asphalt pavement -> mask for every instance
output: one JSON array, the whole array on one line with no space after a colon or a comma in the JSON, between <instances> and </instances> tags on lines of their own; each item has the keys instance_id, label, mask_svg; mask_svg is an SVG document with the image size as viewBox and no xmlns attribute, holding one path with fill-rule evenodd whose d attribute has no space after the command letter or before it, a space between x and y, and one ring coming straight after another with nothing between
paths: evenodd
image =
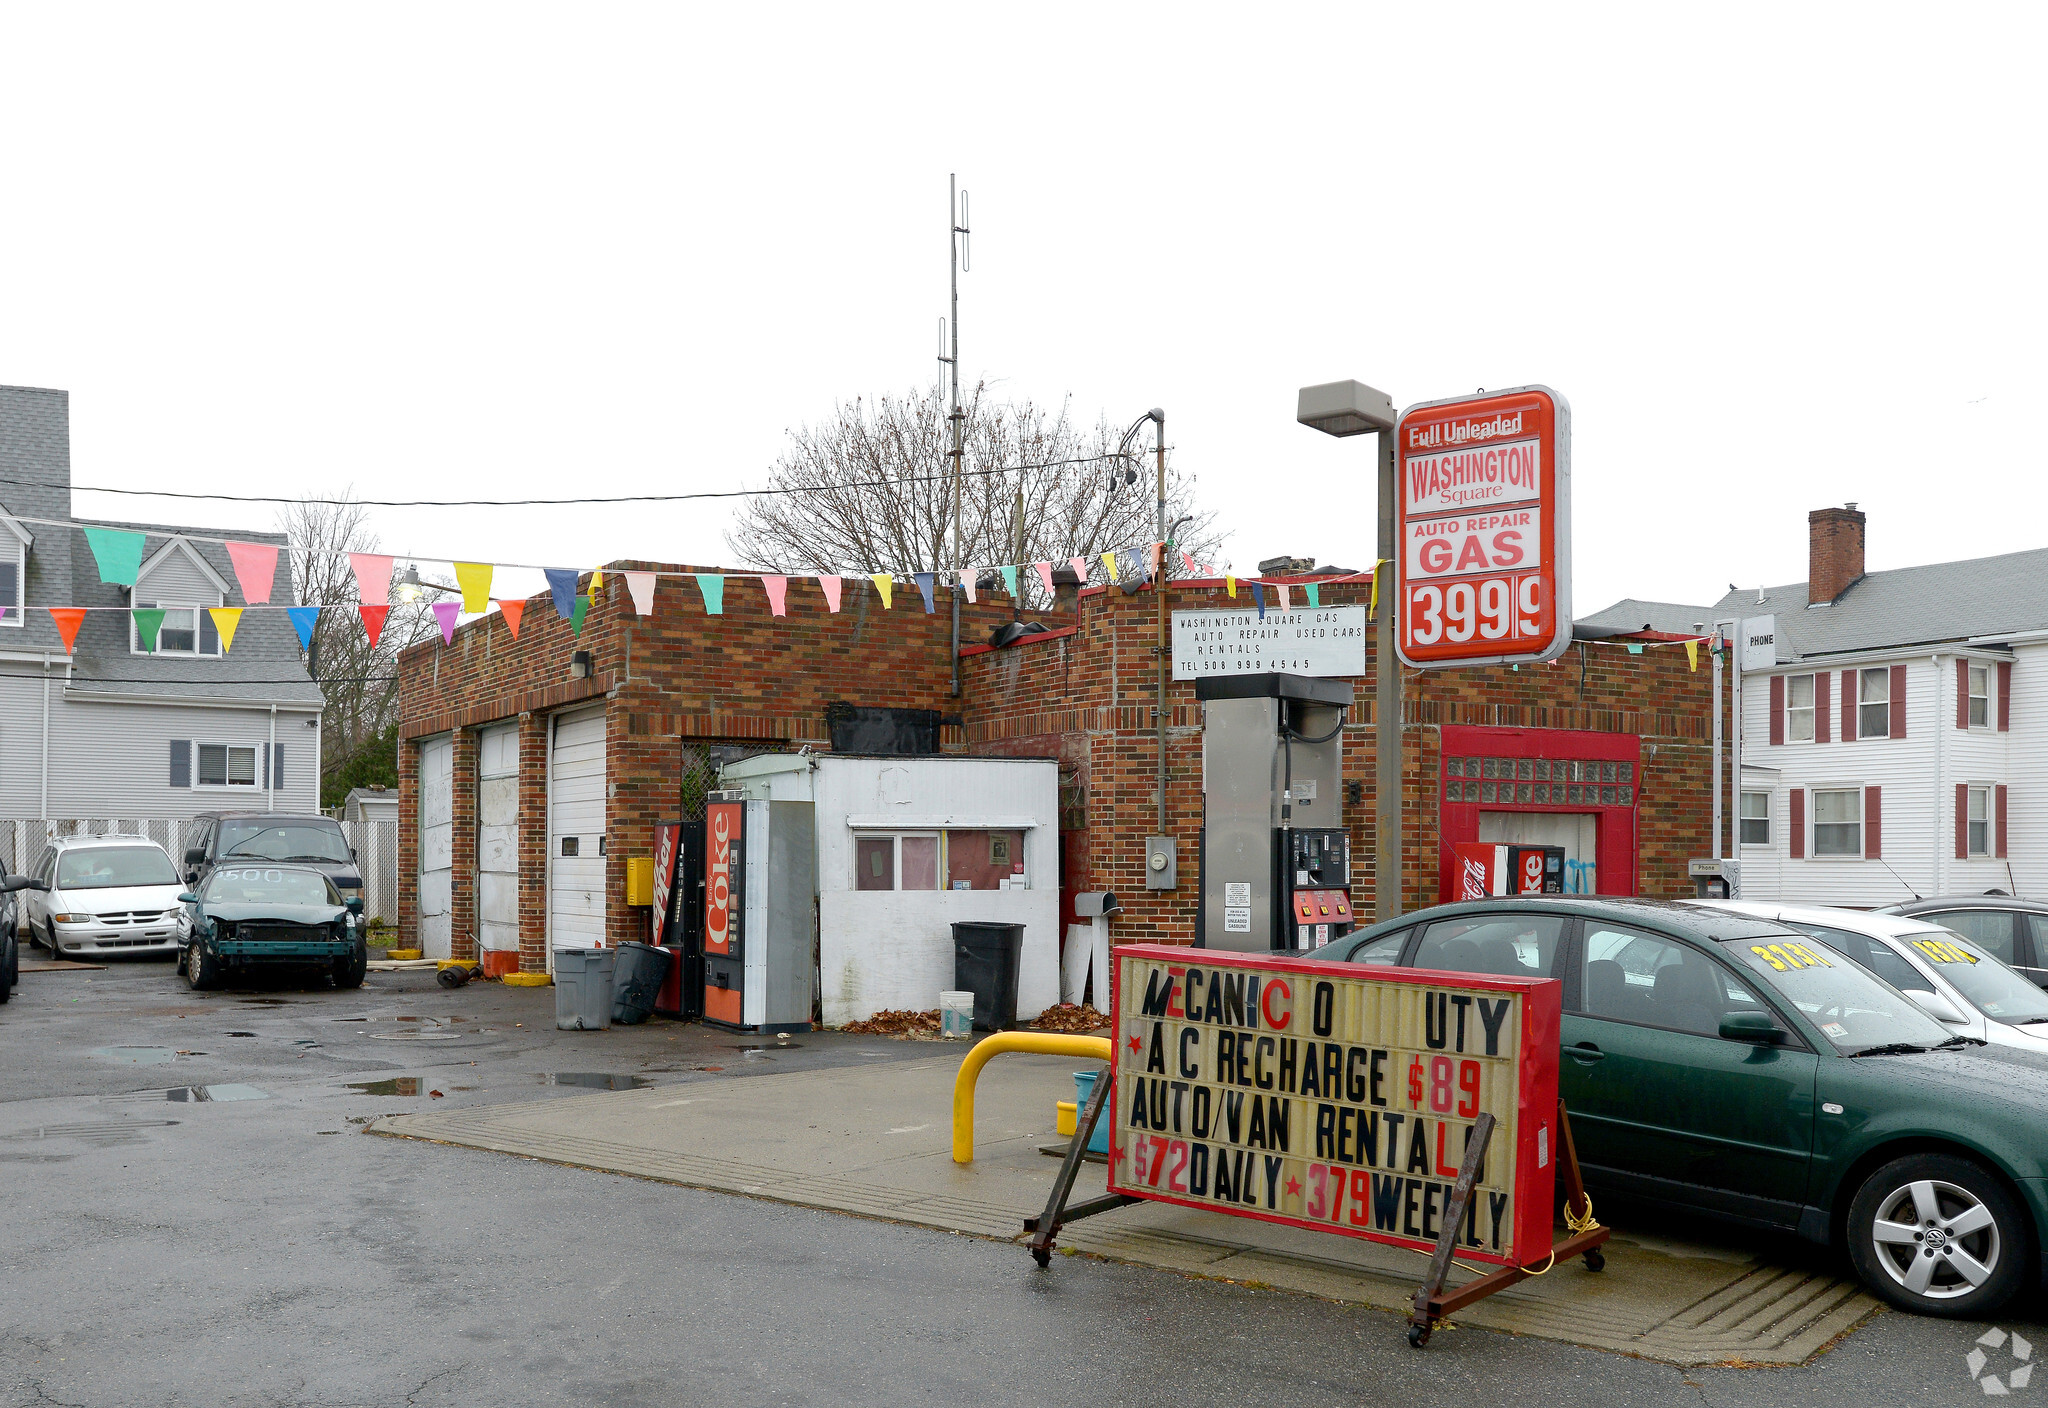
<instances>
[{"instance_id":1,"label":"asphalt pavement","mask_svg":"<svg viewBox=\"0 0 2048 1408\"><path fill-rule=\"evenodd\" d=\"M666 1022L602 1033L556 1033L550 991L483 984L441 991L430 973L374 974L361 992L314 991L283 980L258 989L192 994L164 962L28 974L0 1015L0 1161L12 1193L0 1229L0 1403L27 1405L755 1404L1213 1402L1240 1408L1337 1402L1783 1405L1980 1403L1992 1374L2017 1402L2048 1394L2025 1370L2048 1335L2038 1300L1989 1327L1883 1314L1804 1366L1686 1369L1472 1328L1440 1332L1424 1352L1409 1349L1393 1314L1075 1256L1041 1273L1020 1246L363 1132L374 1117L445 1104L561 1098L632 1084L725 1081L813 1066L926 1058L929 1044L812 1033L784 1045Z\"/></svg>"}]
</instances>

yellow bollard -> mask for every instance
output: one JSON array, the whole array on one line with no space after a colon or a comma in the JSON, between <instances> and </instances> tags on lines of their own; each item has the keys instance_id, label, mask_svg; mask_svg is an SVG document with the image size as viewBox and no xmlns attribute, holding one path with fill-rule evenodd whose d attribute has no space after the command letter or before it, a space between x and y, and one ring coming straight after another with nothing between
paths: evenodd
<instances>
[{"instance_id":1,"label":"yellow bollard","mask_svg":"<svg viewBox=\"0 0 2048 1408\"><path fill-rule=\"evenodd\" d=\"M953 1161L959 1165L973 1162L974 1110L974 1091L981 1069L994 1056L1007 1052L1056 1055L1079 1059L1110 1060L1113 1046L1108 1038L1038 1032L1014 1031L993 1034L978 1042L966 1056L956 1077L953 1101Z\"/></svg>"}]
</instances>

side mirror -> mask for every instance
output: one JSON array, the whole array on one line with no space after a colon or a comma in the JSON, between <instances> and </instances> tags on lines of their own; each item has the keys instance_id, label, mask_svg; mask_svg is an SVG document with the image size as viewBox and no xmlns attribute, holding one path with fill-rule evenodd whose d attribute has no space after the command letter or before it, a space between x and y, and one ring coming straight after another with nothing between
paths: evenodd
<instances>
[{"instance_id":1,"label":"side mirror","mask_svg":"<svg viewBox=\"0 0 2048 1408\"><path fill-rule=\"evenodd\" d=\"M1775 1045L1783 1042L1788 1035L1768 1013L1759 1011L1741 1011L1724 1014L1719 1025L1719 1034L1722 1039L1765 1045Z\"/></svg>"},{"instance_id":2,"label":"side mirror","mask_svg":"<svg viewBox=\"0 0 2048 1408\"><path fill-rule=\"evenodd\" d=\"M364 903L361 897L351 897L345 900L345 907L349 913L359 916L363 913Z\"/></svg>"},{"instance_id":3,"label":"side mirror","mask_svg":"<svg viewBox=\"0 0 2048 1408\"><path fill-rule=\"evenodd\" d=\"M196 866L203 863L205 856L204 847L193 847L186 850L184 858L187 866Z\"/></svg>"},{"instance_id":4,"label":"side mirror","mask_svg":"<svg viewBox=\"0 0 2048 1408\"><path fill-rule=\"evenodd\" d=\"M195 905L201 902L199 896L195 893L188 891L178 895L177 898L180 903L191 904Z\"/></svg>"},{"instance_id":5,"label":"side mirror","mask_svg":"<svg viewBox=\"0 0 2048 1408\"><path fill-rule=\"evenodd\" d=\"M1938 993L1914 989L1905 990L1905 995L1930 1016L1945 1025L1966 1026L1971 1025L1970 1019L1961 1012L1949 999Z\"/></svg>"},{"instance_id":6,"label":"side mirror","mask_svg":"<svg viewBox=\"0 0 2048 1408\"><path fill-rule=\"evenodd\" d=\"M0 893L12 893L27 890L41 892L47 892L49 885L45 882L25 876L17 876L12 878L0 879Z\"/></svg>"}]
</instances>

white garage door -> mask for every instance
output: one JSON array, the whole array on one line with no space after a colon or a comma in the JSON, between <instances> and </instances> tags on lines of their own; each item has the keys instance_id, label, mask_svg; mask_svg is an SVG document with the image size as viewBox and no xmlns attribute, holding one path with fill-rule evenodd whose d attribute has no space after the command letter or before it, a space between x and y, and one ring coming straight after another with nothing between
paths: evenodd
<instances>
[{"instance_id":1,"label":"white garage door","mask_svg":"<svg viewBox=\"0 0 2048 1408\"><path fill-rule=\"evenodd\" d=\"M604 936L604 834L606 822L606 723L603 705L589 710L554 716L549 795L549 872L548 905L550 948L601 947Z\"/></svg>"},{"instance_id":2,"label":"white garage door","mask_svg":"<svg viewBox=\"0 0 2048 1408\"><path fill-rule=\"evenodd\" d=\"M442 735L422 741L419 752L420 810L418 940L426 958L452 957L450 899L452 860L452 735Z\"/></svg>"},{"instance_id":3,"label":"white garage door","mask_svg":"<svg viewBox=\"0 0 2048 1408\"><path fill-rule=\"evenodd\" d=\"M519 945L518 858L519 755L517 725L485 729L479 739L478 844L478 912L480 945L487 950L516 951Z\"/></svg>"}]
</instances>

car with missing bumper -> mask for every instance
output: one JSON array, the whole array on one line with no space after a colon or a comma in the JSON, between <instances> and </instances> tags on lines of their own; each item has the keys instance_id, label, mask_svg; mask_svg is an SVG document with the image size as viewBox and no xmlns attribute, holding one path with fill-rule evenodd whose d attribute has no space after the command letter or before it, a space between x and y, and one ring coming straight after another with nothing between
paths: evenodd
<instances>
[{"instance_id":1,"label":"car with missing bumper","mask_svg":"<svg viewBox=\"0 0 2048 1408\"><path fill-rule=\"evenodd\" d=\"M1927 1315L1987 1316L2024 1287L2042 1283L2048 1227L2048 1056L1951 1032L1899 991L1816 939L1779 921L1682 903L1563 896L1510 897L1430 908L1332 943L1327 956L1368 964L1558 979L1563 985L1559 1085L1589 1187L1845 1249L1865 1286L1895 1306Z\"/></svg>"},{"instance_id":2,"label":"car with missing bumper","mask_svg":"<svg viewBox=\"0 0 2048 1408\"><path fill-rule=\"evenodd\" d=\"M358 923L361 900L344 900L330 879L319 870L297 865L226 865L213 870L196 890L179 896L188 908L188 940L179 964L192 988L216 987L229 976L254 969L284 966L312 967L330 973L338 988L360 987L367 969L367 941Z\"/></svg>"}]
</instances>

